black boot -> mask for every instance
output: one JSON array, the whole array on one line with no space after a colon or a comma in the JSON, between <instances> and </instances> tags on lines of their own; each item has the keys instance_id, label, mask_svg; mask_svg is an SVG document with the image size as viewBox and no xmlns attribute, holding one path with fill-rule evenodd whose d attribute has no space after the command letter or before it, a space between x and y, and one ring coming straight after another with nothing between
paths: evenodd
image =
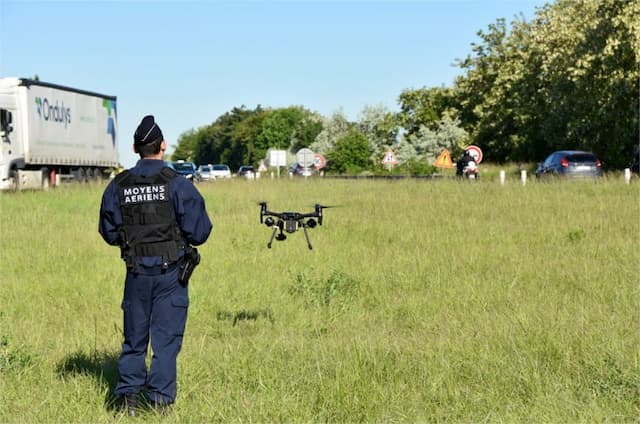
<instances>
[{"instance_id":1,"label":"black boot","mask_svg":"<svg viewBox=\"0 0 640 424\"><path fill-rule=\"evenodd\" d=\"M141 403L141 399L140 394L136 393L133 393L125 395L124 400L124 405L126 409L128 416L134 417L140 414Z\"/></svg>"}]
</instances>

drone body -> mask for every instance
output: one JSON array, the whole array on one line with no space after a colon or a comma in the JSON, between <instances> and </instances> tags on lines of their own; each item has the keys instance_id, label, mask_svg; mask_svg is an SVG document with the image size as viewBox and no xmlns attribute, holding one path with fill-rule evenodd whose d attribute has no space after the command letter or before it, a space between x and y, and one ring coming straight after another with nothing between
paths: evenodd
<instances>
[{"instance_id":1,"label":"drone body","mask_svg":"<svg viewBox=\"0 0 640 424\"><path fill-rule=\"evenodd\" d=\"M306 213L302 213L289 211L285 212L277 212L269 211L266 202L260 202L261 209L260 214L260 223L264 223L267 227L273 227L273 232L267 246L270 249L274 238L279 241L284 241L287 237L285 233L293 233L302 228L304 232L308 247L310 250L313 248L308 235L307 228L313 228L317 225L322 225L323 221L323 209L328 207L316 203L314 212Z\"/></svg>"}]
</instances>

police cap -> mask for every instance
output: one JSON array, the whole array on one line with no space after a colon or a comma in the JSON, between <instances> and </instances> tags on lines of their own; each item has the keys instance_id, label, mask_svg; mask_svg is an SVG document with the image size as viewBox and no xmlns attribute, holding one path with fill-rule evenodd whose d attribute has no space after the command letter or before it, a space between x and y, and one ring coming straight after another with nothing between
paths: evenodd
<instances>
[{"instance_id":1,"label":"police cap","mask_svg":"<svg viewBox=\"0 0 640 424\"><path fill-rule=\"evenodd\" d=\"M156 123L153 115L148 115L144 117L134 133L134 146L144 146L156 142L162 141L164 138L162 132L160 128Z\"/></svg>"}]
</instances>

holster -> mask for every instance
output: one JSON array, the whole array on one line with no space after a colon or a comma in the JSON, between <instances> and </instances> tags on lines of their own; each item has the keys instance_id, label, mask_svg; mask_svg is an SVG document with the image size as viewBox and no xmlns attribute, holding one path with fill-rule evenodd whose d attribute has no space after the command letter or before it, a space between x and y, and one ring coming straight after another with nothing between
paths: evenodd
<instances>
[{"instance_id":1,"label":"holster","mask_svg":"<svg viewBox=\"0 0 640 424\"><path fill-rule=\"evenodd\" d=\"M179 271L178 282L183 285L187 285L191 276L193 272L200 262L200 255L197 249L188 245L185 249L185 254L182 260Z\"/></svg>"}]
</instances>

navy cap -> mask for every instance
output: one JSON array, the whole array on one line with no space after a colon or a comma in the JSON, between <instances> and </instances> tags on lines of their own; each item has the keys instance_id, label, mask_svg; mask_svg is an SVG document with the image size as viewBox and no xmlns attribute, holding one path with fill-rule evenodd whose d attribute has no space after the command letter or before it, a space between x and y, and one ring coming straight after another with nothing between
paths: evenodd
<instances>
[{"instance_id":1,"label":"navy cap","mask_svg":"<svg viewBox=\"0 0 640 424\"><path fill-rule=\"evenodd\" d=\"M163 135L161 130L159 126L155 122L154 116L148 115L144 117L134 133L134 145L141 146L149 144L163 139Z\"/></svg>"}]
</instances>

